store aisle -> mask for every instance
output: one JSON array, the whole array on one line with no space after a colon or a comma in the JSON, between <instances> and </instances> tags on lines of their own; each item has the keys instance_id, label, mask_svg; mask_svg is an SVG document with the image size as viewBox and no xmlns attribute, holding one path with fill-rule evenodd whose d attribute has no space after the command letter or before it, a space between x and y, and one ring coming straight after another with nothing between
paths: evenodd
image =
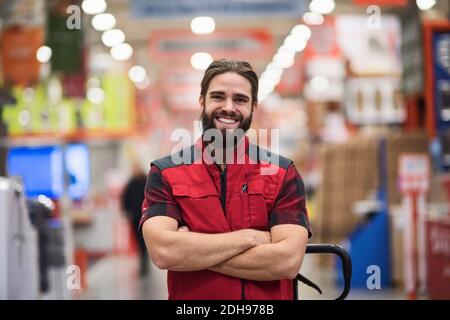
<instances>
[{"instance_id":1,"label":"store aisle","mask_svg":"<svg viewBox=\"0 0 450 320\"><path fill-rule=\"evenodd\" d=\"M141 279L138 275L138 262L134 256L124 255L117 255L102 259L95 264L88 272L87 278L88 288L79 299L97 300L114 299L124 300L135 299L148 299L152 300L159 299L167 300L166 277L166 271L159 270L151 263L149 274Z\"/></svg>"}]
</instances>

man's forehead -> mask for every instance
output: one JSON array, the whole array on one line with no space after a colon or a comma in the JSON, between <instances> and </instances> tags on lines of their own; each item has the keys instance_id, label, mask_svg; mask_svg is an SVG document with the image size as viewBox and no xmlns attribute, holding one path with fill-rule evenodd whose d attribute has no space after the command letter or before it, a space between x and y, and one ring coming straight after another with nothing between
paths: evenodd
<instances>
[{"instance_id":1,"label":"man's forehead","mask_svg":"<svg viewBox=\"0 0 450 320\"><path fill-rule=\"evenodd\" d=\"M233 89L233 91L238 91L243 94L247 94L251 92L251 84L249 80L242 76L236 73L227 72L227 73L216 75L211 81L209 85L208 92L218 91L222 91L224 92Z\"/></svg>"}]
</instances>

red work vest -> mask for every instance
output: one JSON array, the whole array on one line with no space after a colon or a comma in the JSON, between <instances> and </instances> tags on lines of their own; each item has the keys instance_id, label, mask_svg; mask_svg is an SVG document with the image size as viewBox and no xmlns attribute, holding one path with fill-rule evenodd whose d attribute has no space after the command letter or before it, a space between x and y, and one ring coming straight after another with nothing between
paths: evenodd
<instances>
[{"instance_id":1,"label":"red work vest","mask_svg":"<svg viewBox=\"0 0 450 320\"><path fill-rule=\"evenodd\" d=\"M270 167L270 174L263 175L264 169L268 171L268 161L275 156L254 145L248 146L248 141L246 137L246 153L239 156L239 160L227 165L225 170L222 174L216 164L208 164L201 160L201 140L189 148L183 150L179 154L184 159L191 159L181 164L170 156L155 161L151 164L158 166L162 175L172 189L174 197L180 208L183 221L193 232L208 233L223 233L248 228L269 231L269 215L279 192L287 169L292 161L280 156ZM293 299L293 285L292 280L266 281L253 281L240 279L207 270L191 272L182 272L168 271L168 283L169 299L222 299L227 300L250 299Z\"/></svg>"}]
</instances>

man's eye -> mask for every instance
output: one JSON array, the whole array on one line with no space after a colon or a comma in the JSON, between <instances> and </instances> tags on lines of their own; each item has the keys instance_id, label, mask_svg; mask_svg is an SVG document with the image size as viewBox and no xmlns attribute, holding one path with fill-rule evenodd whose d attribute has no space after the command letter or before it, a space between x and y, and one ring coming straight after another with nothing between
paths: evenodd
<instances>
[{"instance_id":1,"label":"man's eye","mask_svg":"<svg viewBox=\"0 0 450 320\"><path fill-rule=\"evenodd\" d=\"M213 99L221 99L221 96L219 95L214 95L210 97Z\"/></svg>"}]
</instances>

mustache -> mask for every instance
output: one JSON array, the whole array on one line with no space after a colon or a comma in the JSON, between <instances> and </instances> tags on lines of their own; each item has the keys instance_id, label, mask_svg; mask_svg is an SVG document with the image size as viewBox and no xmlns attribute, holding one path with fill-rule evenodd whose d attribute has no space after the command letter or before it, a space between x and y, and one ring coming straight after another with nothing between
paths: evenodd
<instances>
[{"instance_id":1,"label":"mustache","mask_svg":"<svg viewBox=\"0 0 450 320\"><path fill-rule=\"evenodd\" d=\"M213 113L212 117L216 118L217 117L225 117L230 118L234 120L242 120L243 118L244 117L240 114L236 112L229 112L225 111L221 110L223 111L217 111Z\"/></svg>"}]
</instances>

